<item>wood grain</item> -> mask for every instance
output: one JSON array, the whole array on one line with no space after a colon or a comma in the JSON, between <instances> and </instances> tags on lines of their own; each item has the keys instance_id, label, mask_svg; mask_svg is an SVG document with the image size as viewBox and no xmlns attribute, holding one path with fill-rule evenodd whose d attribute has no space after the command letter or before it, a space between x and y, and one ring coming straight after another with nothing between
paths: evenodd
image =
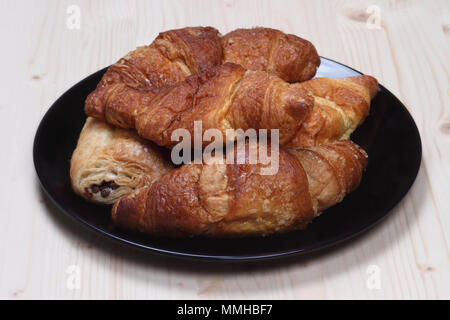
<instances>
[{"instance_id":1,"label":"wood grain","mask_svg":"<svg viewBox=\"0 0 450 320\"><path fill-rule=\"evenodd\" d=\"M2 0L0 4L0 36L4 43L0 65L2 71L0 107L2 153L0 161L3 172L0 207L0 298L63 298L162 299L268 298L281 299L340 298L450 299L449 231L450 227L450 104L449 66L450 6L448 0L434 1L282 1L210 1L10 1ZM224 33L238 27L263 26L278 28L311 40L321 55L344 63L376 77L405 103L419 127L423 144L423 161L417 180L408 194L387 219L369 232L339 247L304 258L238 265L210 265L158 257L111 242L81 227L61 215L46 199L40 188L32 163L32 144L37 125L50 105L69 87L91 73L110 64L138 45L149 43L160 31L189 25L213 25ZM66 28L69 5L77 5L81 11L81 29ZM78 266L81 278L79 289L69 290L67 268L72 265ZM368 28L366 22L372 15L366 11L372 4L380 7L380 29ZM368 269L373 264L380 270L380 290L370 289Z\"/></svg>"}]
</instances>

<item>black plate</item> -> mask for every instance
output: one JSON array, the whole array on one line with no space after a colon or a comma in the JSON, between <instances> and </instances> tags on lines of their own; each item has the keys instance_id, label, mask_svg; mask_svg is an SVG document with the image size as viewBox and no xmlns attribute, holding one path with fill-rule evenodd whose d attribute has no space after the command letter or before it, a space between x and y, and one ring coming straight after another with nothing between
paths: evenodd
<instances>
[{"instance_id":1,"label":"black plate","mask_svg":"<svg viewBox=\"0 0 450 320\"><path fill-rule=\"evenodd\" d=\"M88 203L72 191L69 178L69 162L86 117L83 111L85 97L96 87L106 68L91 75L74 86L61 96L50 108L39 125L35 138L33 154L35 167L43 188L59 209L76 220L104 235L128 244L155 252L185 257L215 260L246 260L271 258L294 254L302 254L327 247L348 239L366 230L387 215L392 208L400 201L410 188L419 170L421 159L421 141L416 125L405 107L395 96L382 86L372 103L370 115L361 127L352 135L352 139L366 150L369 156L369 164L358 189L346 197L343 202L327 210L305 230L274 236L228 240L195 238L191 239L176 240L122 232L112 225L109 214L110 207L101 207ZM323 57L317 76L339 78L361 74L348 67Z\"/></svg>"}]
</instances>

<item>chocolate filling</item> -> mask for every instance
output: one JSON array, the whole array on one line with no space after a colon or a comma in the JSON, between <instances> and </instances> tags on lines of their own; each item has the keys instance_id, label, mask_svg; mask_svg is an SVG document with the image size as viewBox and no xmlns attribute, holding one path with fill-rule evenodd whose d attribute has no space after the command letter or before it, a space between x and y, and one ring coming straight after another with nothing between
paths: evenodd
<instances>
[{"instance_id":1,"label":"chocolate filling","mask_svg":"<svg viewBox=\"0 0 450 320\"><path fill-rule=\"evenodd\" d=\"M101 196L104 198L108 197L111 192L119 187L120 186L113 181L106 181L104 179L100 185L94 184L90 187L92 193L96 193L100 192Z\"/></svg>"}]
</instances>

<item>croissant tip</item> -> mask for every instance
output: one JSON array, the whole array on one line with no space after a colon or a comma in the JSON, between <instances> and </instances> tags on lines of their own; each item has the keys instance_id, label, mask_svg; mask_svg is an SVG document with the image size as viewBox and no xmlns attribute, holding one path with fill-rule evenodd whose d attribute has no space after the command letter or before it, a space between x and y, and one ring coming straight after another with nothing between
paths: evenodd
<instances>
[{"instance_id":1,"label":"croissant tip","mask_svg":"<svg viewBox=\"0 0 450 320\"><path fill-rule=\"evenodd\" d=\"M377 80L375 77L368 75L361 75L363 76L358 76L349 78L350 80L367 88L369 92L372 99L377 93L379 89L379 85Z\"/></svg>"},{"instance_id":2,"label":"croissant tip","mask_svg":"<svg viewBox=\"0 0 450 320\"><path fill-rule=\"evenodd\" d=\"M137 208L134 204L135 202L127 197L123 197L117 201L113 206L111 213L112 219L115 224L125 229L134 230L138 229L138 221L139 223Z\"/></svg>"}]
</instances>

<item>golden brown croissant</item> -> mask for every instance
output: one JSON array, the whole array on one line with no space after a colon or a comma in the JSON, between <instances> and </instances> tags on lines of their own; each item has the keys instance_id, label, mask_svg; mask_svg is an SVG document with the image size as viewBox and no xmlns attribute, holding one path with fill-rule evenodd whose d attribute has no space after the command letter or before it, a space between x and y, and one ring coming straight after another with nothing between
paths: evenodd
<instances>
[{"instance_id":1,"label":"golden brown croissant","mask_svg":"<svg viewBox=\"0 0 450 320\"><path fill-rule=\"evenodd\" d=\"M160 33L151 45L139 47L122 58L108 69L99 84L100 87L113 83L124 83L133 87L159 87L173 84L182 80L188 75L195 73L207 68L220 64L222 60L222 48L219 34L217 30L211 27L191 27L172 30Z\"/></svg>"},{"instance_id":2,"label":"golden brown croissant","mask_svg":"<svg viewBox=\"0 0 450 320\"><path fill-rule=\"evenodd\" d=\"M156 88L173 84L185 79L188 75L196 73L204 69L221 64L222 60L222 48L219 34L217 30L211 27L193 27L167 31L162 33L148 46L139 47L125 56L109 68L95 90L86 99L85 108L86 114L104 120L107 115L105 111L105 105L107 101L105 94L113 84L123 84L136 88ZM121 124L121 127L129 128L134 126ZM110 108L107 112L114 114L114 108Z\"/></svg>"},{"instance_id":3,"label":"golden brown croissant","mask_svg":"<svg viewBox=\"0 0 450 320\"><path fill-rule=\"evenodd\" d=\"M378 83L376 79L370 76L363 75L363 76L350 77L342 79L318 78L301 83L301 87L310 91L314 96L314 107L304 122L302 127L288 145L290 147L311 146L349 138L351 133L363 122L369 112L371 99L373 99L378 90Z\"/></svg>"},{"instance_id":4,"label":"golden brown croissant","mask_svg":"<svg viewBox=\"0 0 450 320\"><path fill-rule=\"evenodd\" d=\"M127 128L133 128L133 114L135 110L129 108L125 114L122 109L116 110L114 102L110 102L108 108L105 107L109 100L111 88L115 84L125 84L134 88L140 88L151 89L174 84L182 80L187 76L225 62L233 62L241 65L250 70L264 70L277 75L283 79L290 82L307 80L313 77L320 62L319 56L311 43L294 35L289 35L277 30L265 28L241 29L231 32L222 38L216 29L209 27L192 27L163 32L155 39L151 45L138 48L127 55L109 68L98 85L96 90L89 95L86 101L85 110L88 115L101 119L107 119L110 123Z\"/></svg>"},{"instance_id":5,"label":"golden brown croissant","mask_svg":"<svg viewBox=\"0 0 450 320\"><path fill-rule=\"evenodd\" d=\"M194 136L194 121L202 120L202 131L213 128L217 129L225 135L226 129L279 129L279 141L281 145L287 143L299 129L302 122L309 113L313 105L312 95L298 84L290 84L275 76L262 71L248 71L238 64L226 63L225 64L207 69L189 77L184 81L172 86L165 87L157 91L138 90L122 84L109 87L107 110L110 103L114 103L115 117L112 121L107 112L106 120L116 125L120 125L132 118L138 133L141 137L151 140L161 146L173 146L179 142L172 140L172 133L177 129L187 129Z\"/></svg>"},{"instance_id":6,"label":"golden brown croissant","mask_svg":"<svg viewBox=\"0 0 450 320\"><path fill-rule=\"evenodd\" d=\"M340 141L328 145L287 150L281 148L278 154L279 164L277 173L272 175L261 175L262 164L249 164L247 159L245 164L226 164L220 163L198 164L187 164L166 174L152 186L120 199L113 206L112 217L115 224L122 228L162 236L182 236L203 235L211 237L237 237L273 234L303 228L323 210L341 201L345 195L355 189L358 185L367 162L367 154L351 141Z\"/></svg>"},{"instance_id":7,"label":"golden brown croissant","mask_svg":"<svg viewBox=\"0 0 450 320\"><path fill-rule=\"evenodd\" d=\"M173 168L170 162L164 158L158 147L153 144L138 137L136 133L130 130L115 128L99 120L92 118L88 118L83 128L76 148L73 153L71 161L70 174L72 186L75 192L90 201L101 204L111 204L121 197L130 193L144 186L149 186L161 176Z\"/></svg>"},{"instance_id":8,"label":"golden brown croissant","mask_svg":"<svg viewBox=\"0 0 450 320\"><path fill-rule=\"evenodd\" d=\"M222 38L223 54L224 56L223 61L239 64L250 70L255 70L265 71L275 75L288 82L300 82L313 78L320 63L320 59L314 46L309 41L290 34L286 34L278 30L267 28L253 28L251 29L238 29L227 34Z\"/></svg>"}]
</instances>

